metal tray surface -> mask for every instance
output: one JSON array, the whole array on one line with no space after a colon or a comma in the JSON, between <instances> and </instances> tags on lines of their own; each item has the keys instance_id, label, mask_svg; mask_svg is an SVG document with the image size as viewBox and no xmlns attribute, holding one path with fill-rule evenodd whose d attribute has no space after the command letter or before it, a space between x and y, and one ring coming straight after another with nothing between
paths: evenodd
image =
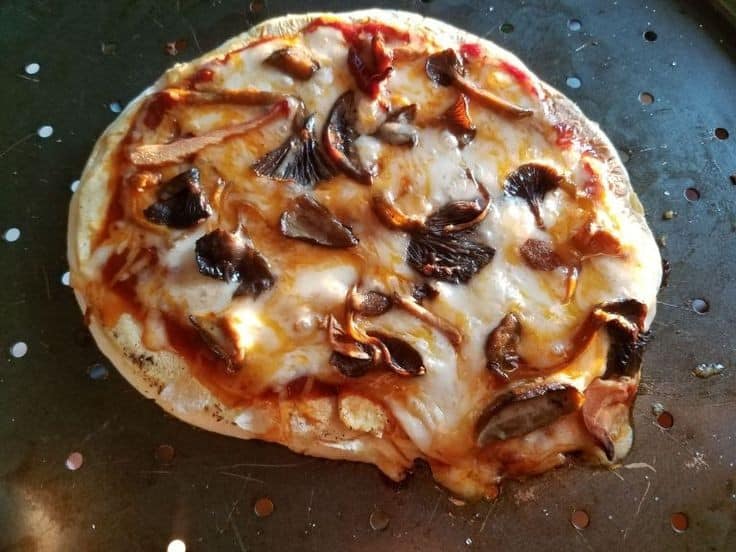
<instances>
[{"instance_id":1,"label":"metal tray surface","mask_svg":"<svg viewBox=\"0 0 736 552\"><path fill-rule=\"evenodd\" d=\"M477 549L594 550L736 550L736 338L736 254L736 47L733 28L705 2L653 0L583 1L382 1L372 2L243 0L111 1L10 0L0 3L0 347L0 550L166 550L171 539L181 539L189 550L468 550ZM542 78L566 93L602 126L620 150L673 273L661 293L654 340L646 354L642 386L635 408L636 442L625 466L613 471L570 466L527 481L506 483L496 503L457 504L420 468L404 485L389 484L373 466L301 457L280 446L228 438L195 429L167 415L132 389L108 364L89 337L69 287L64 285L67 208L75 182L96 138L123 105L176 61L191 59L263 19L290 12L352 9L377 5L428 14L495 41L519 55ZM690 373L701 362L723 363L725 371L707 380ZM674 418L672 429L662 430L651 410L659 402ZM254 501L269 496L276 508L270 517L254 516ZM589 527L577 530L569 521L575 509L589 513ZM690 525L683 533L672 530L671 515L685 512ZM391 520L385 530L373 530L368 520L377 511ZM67 459L73 451L83 455L80 469L68 470ZM166 54L165 43L179 40L179 54ZM693 299L705 299L706 313L693 310ZM54 133L45 139L36 131L47 124Z\"/></svg>"}]
</instances>

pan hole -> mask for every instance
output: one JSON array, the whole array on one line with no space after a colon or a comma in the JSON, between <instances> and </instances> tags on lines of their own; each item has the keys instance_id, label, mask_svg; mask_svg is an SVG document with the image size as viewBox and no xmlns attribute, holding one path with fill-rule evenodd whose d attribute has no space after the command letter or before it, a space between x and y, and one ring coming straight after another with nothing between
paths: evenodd
<instances>
[{"instance_id":1,"label":"pan hole","mask_svg":"<svg viewBox=\"0 0 736 552\"><path fill-rule=\"evenodd\" d=\"M570 521L574 528L578 530L582 530L587 528L589 526L590 520L589 514L583 510L574 510L570 517Z\"/></svg>"},{"instance_id":2,"label":"pan hole","mask_svg":"<svg viewBox=\"0 0 736 552\"><path fill-rule=\"evenodd\" d=\"M106 380L109 375L109 371L106 365L99 363L95 363L87 368L87 373L90 378L95 381L99 381Z\"/></svg>"},{"instance_id":3,"label":"pan hole","mask_svg":"<svg viewBox=\"0 0 736 552\"><path fill-rule=\"evenodd\" d=\"M388 526L390 522L390 517L383 511L379 509L373 511L370 515L369 520L369 524L372 530L377 531L381 531L385 530Z\"/></svg>"},{"instance_id":4,"label":"pan hole","mask_svg":"<svg viewBox=\"0 0 736 552\"><path fill-rule=\"evenodd\" d=\"M76 451L69 454L65 461L65 465L70 471L75 471L81 468L83 464L84 460L83 455L79 452Z\"/></svg>"},{"instance_id":5,"label":"pan hole","mask_svg":"<svg viewBox=\"0 0 736 552\"><path fill-rule=\"evenodd\" d=\"M70 286L70 276L69 272L64 272L61 277L61 283L65 286Z\"/></svg>"},{"instance_id":6,"label":"pan hole","mask_svg":"<svg viewBox=\"0 0 736 552\"><path fill-rule=\"evenodd\" d=\"M109 108L111 112L116 113L116 114L121 112L122 110L122 106L120 102L118 101L114 101L109 104Z\"/></svg>"},{"instance_id":7,"label":"pan hole","mask_svg":"<svg viewBox=\"0 0 736 552\"><path fill-rule=\"evenodd\" d=\"M721 140L725 140L729 138L729 133L727 129L720 127L715 129L714 133L717 138Z\"/></svg>"},{"instance_id":8,"label":"pan hole","mask_svg":"<svg viewBox=\"0 0 736 552\"><path fill-rule=\"evenodd\" d=\"M736 186L736 173L733 174L729 176L731 177L729 177L732 184Z\"/></svg>"},{"instance_id":9,"label":"pan hole","mask_svg":"<svg viewBox=\"0 0 736 552\"><path fill-rule=\"evenodd\" d=\"M691 301L691 306L694 311L698 314L706 314L709 310L709 303L704 299L700 298L696 298Z\"/></svg>"},{"instance_id":10,"label":"pan hole","mask_svg":"<svg viewBox=\"0 0 736 552\"><path fill-rule=\"evenodd\" d=\"M175 450L173 446L168 444L162 444L157 447L155 451L154 456L156 460L159 464L165 465L169 465L173 462L175 455Z\"/></svg>"},{"instance_id":11,"label":"pan hole","mask_svg":"<svg viewBox=\"0 0 736 552\"><path fill-rule=\"evenodd\" d=\"M17 358L21 358L25 356L28 351L28 347L26 343L22 341L14 343L10 348L10 353L12 357Z\"/></svg>"},{"instance_id":12,"label":"pan hole","mask_svg":"<svg viewBox=\"0 0 736 552\"><path fill-rule=\"evenodd\" d=\"M567 25L569 30L576 32L581 30L582 26L581 20L577 19L569 19Z\"/></svg>"},{"instance_id":13,"label":"pan hole","mask_svg":"<svg viewBox=\"0 0 736 552\"><path fill-rule=\"evenodd\" d=\"M5 231L3 235L3 239L8 242L12 243L18 240L21 234L20 229L13 227Z\"/></svg>"},{"instance_id":14,"label":"pan hole","mask_svg":"<svg viewBox=\"0 0 736 552\"><path fill-rule=\"evenodd\" d=\"M36 75L40 70L40 65L37 63L33 62L28 64L27 64L24 69L25 73L28 75Z\"/></svg>"},{"instance_id":15,"label":"pan hole","mask_svg":"<svg viewBox=\"0 0 736 552\"><path fill-rule=\"evenodd\" d=\"M43 125L37 129L37 135L42 138L48 138L52 136L54 131L53 127L49 125Z\"/></svg>"},{"instance_id":16,"label":"pan hole","mask_svg":"<svg viewBox=\"0 0 736 552\"><path fill-rule=\"evenodd\" d=\"M689 520L687 515L683 512L677 512L672 514L670 520L672 529L677 533L683 533L688 529L689 525Z\"/></svg>"},{"instance_id":17,"label":"pan hole","mask_svg":"<svg viewBox=\"0 0 736 552\"><path fill-rule=\"evenodd\" d=\"M75 192L77 190L80 183L80 180L75 180L71 183L70 188L72 192Z\"/></svg>"},{"instance_id":18,"label":"pan hole","mask_svg":"<svg viewBox=\"0 0 736 552\"><path fill-rule=\"evenodd\" d=\"M514 31L514 27L513 23L505 22L500 25L500 29L502 33L508 34L513 32Z\"/></svg>"},{"instance_id":19,"label":"pan hole","mask_svg":"<svg viewBox=\"0 0 736 552\"><path fill-rule=\"evenodd\" d=\"M257 500L254 505L254 512L256 516L260 518L264 518L269 516L273 513L274 509L274 503L270 498L266 497L262 497Z\"/></svg>"},{"instance_id":20,"label":"pan hole","mask_svg":"<svg viewBox=\"0 0 736 552\"><path fill-rule=\"evenodd\" d=\"M180 539L174 539L168 543L167 547L166 552L186 552L186 544Z\"/></svg>"},{"instance_id":21,"label":"pan hole","mask_svg":"<svg viewBox=\"0 0 736 552\"><path fill-rule=\"evenodd\" d=\"M654 101L654 97L651 93L647 92L641 92L639 95L639 100L641 104L646 105L651 105Z\"/></svg>"},{"instance_id":22,"label":"pan hole","mask_svg":"<svg viewBox=\"0 0 736 552\"><path fill-rule=\"evenodd\" d=\"M571 75L566 78L566 83L568 87L573 89L577 89L581 87L582 83L581 79L577 76L573 75Z\"/></svg>"},{"instance_id":23,"label":"pan hole","mask_svg":"<svg viewBox=\"0 0 736 552\"><path fill-rule=\"evenodd\" d=\"M252 0L250 4L249 9L252 14L259 14L263 12L265 8L265 0Z\"/></svg>"},{"instance_id":24,"label":"pan hole","mask_svg":"<svg viewBox=\"0 0 736 552\"><path fill-rule=\"evenodd\" d=\"M701 195L698 189L694 187L690 187L684 190L684 194L686 199L691 202L696 202L700 199Z\"/></svg>"},{"instance_id":25,"label":"pan hole","mask_svg":"<svg viewBox=\"0 0 736 552\"><path fill-rule=\"evenodd\" d=\"M643 33L643 38L647 41L652 42L657 40L658 36L656 32L652 30L648 30Z\"/></svg>"},{"instance_id":26,"label":"pan hole","mask_svg":"<svg viewBox=\"0 0 736 552\"><path fill-rule=\"evenodd\" d=\"M656 420L659 426L664 429L672 429L674 422L674 418L672 414L667 411L662 411L658 416Z\"/></svg>"}]
</instances>

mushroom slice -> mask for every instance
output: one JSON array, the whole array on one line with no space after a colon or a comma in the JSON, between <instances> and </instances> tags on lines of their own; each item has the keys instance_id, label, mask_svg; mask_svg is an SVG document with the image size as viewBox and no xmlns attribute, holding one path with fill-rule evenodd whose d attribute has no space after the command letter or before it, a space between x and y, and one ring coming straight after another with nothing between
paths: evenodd
<instances>
[{"instance_id":1,"label":"mushroom slice","mask_svg":"<svg viewBox=\"0 0 736 552\"><path fill-rule=\"evenodd\" d=\"M420 320L436 328L447 337L451 344L455 347L459 346L463 341L462 335L458 329L451 323L447 320L433 313L411 298L395 294L394 301L397 305Z\"/></svg>"},{"instance_id":2,"label":"mushroom slice","mask_svg":"<svg viewBox=\"0 0 736 552\"><path fill-rule=\"evenodd\" d=\"M328 179L333 175L333 171L315 138L315 117L313 113L305 119L302 127L274 150L266 154L255 162L252 166L256 174L280 180L290 180L306 187L314 187L319 181Z\"/></svg>"},{"instance_id":3,"label":"mushroom slice","mask_svg":"<svg viewBox=\"0 0 736 552\"><path fill-rule=\"evenodd\" d=\"M383 141L392 145L414 147L418 142L418 129L412 124L415 118L417 108L416 104L411 104L391 113L377 131L376 136Z\"/></svg>"},{"instance_id":4,"label":"mushroom slice","mask_svg":"<svg viewBox=\"0 0 736 552\"><path fill-rule=\"evenodd\" d=\"M633 299L600 304L594 311L593 315L595 319L604 324L609 336L610 342L604 379L611 379L625 376L632 377L636 375L640 369L644 350L652 338L651 332L643 332L647 311L647 306Z\"/></svg>"},{"instance_id":5,"label":"mushroom slice","mask_svg":"<svg viewBox=\"0 0 736 552\"><path fill-rule=\"evenodd\" d=\"M449 203L428 217L425 224L429 231L435 233L452 233L467 230L477 225L484 220L490 210L490 195L487 189L475 179L471 170L467 169L466 173L468 177L479 189L481 197L473 200L460 200Z\"/></svg>"},{"instance_id":6,"label":"mushroom slice","mask_svg":"<svg viewBox=\"0 0 736 552\"><path fill-rule=\"evenodd\" d=\"M354 142L360 135L354 127L357 117L355 101L355 95L353 91L347 91L339 97L333 105L323 130L322 142L326 152L331 161L348 176L363 184L370 185L373 176L363 165Z\"/></svg>"},{"instance_id":7,"label":"mushroom slice","mask_svg":"<svg viewBox=\"0 0 736 552\"><path fill-rule=\"evenodd\" d=\"M145 218L152 223L178 229L188 228L199 223L212 215L212 209L200 184L200 174L198 168L194 167L179 174L161 186L157 192L157 201L142 211Z\"/></svg>"},{"instance_id":8,"label":"mushroom slice","mask_svg":"<svg viewBox=\"0 0 736 552\"><path fill-rule=\"evenodd\" d=\"M551 271L567 265L562 258L555 252L549 242L530 238L523 243L519 250L521 256L527 265L534 270L545 271Z\"/></svg>"},{"instance_id":9,"label":"mushroom slice","mask_svg":"<svg viewBox=\"0 0 736 552\"><path fill-rule=\"evenodd\" d=\"M391 297L375 290L370 290L363 293L355 293L350 296L351 305L351 309L363 316L374 317L383 314L392 308L394 301Z\"/></svg>"},{"instance_id":10,"label":"mushroom slice","mask_svg":"<svg viewBox=\"0 0 736 552\"><path fill-rule=\"evenodd\" d=\"M384 363L389 369L402 376L417 376L424 375L426 371L423 360L419 352L405 341L399 338L379 333L371 333L370 335L379 341Z\"/></svg>"},{"instance_id":11,"label":"mushroom slice","mask_svg":"<svg viewBox=\"0 0 736 552\"><path fill-rule=\"evenodd\" d=\"M579 230L575 232L571 238L571 242L573 246L579 252L582 259L586 259L600 255L619 256L623 255L623 247L617 238L607 230L602 228L592 220L588 220Z\"/></svg>"},{"instance_id":12,"label":"mushroom slice","mask_svg":"<svg viewBox=\"0 0 736 552\"><path fill-rule=\"evenodd\" d=\"M209 277L231 283L240 283L234 296L247 295L256 297L273 286L274 280L269 264L265 258L256 250L251 241L241 229L233 233L217 229L196 240L195 249L196 260L200 273Z\"/></svg>"},{"instance_id":13,"label":"mushroom slice","mask_svg":"<svg viewBox=\"0 0 736 552\"><path fill-rule=\"evenodd\" d=\"M462 60L454 49L450 48L429 56L425 65L425 72L432 82L441 86L453 86L471 98L502 115L515 118L521 118L531 116L533 111L513 104L501 98L490 92L480 88L465 77L465 72Z\"/></svg>"},{"instance_id":14,"label":"mushroom slice","mask_svg":"<svg viewBox=\"0 0 736 552\"><path fill-rule=\"evenodd\" d=\"M280 117L287 115L290 110L289 101L285 99L272 105L264 114L248 121L212 131L199 136L185 138L166 144L149 144L136 147L130 154L130 160L134 165L143 166L154 166L179 163L196 154L204 148L219 144L226 140L235 136L244 134L261 127Z\"/></svg>"},{"instance_id":15,"label":"mushroom slice","mask_svg":"<svg viewBox=\"0 0 736 552\"><path fill-rule=\"evenodd\" d=\"M534 216L538 227L545 228L540 213L540 205L546 194L559 186L562 178L556 170L550 166L539 163L530 163L521 165L506 177L504 188L505 195L519 197L526 201Z\"/></svg>"},{"instance_id":16,"label":"mushroom slice","mask_svg":"<svg viewBox=\"0 0 736 552\"><path fill-rule=\"evenodd\" d=\"M341 223L327 208L312 197L305 195L301 195L294 200L290 208L283 212L280 218L280 230L284 236L297 239L332 248L345 248L352 247L358 244L358 240L349 227Z\"/></svg>"},{"instance_id":17,"label":"mushroom slice","mask_svg":"<svg viewBox=\"0 0 736 552\"><path fill-rule=\"evenodd\" d=\"M320 68L320 64L309 55L306 51L301 48L295 47L287 47L275 51L266 58L263 62L282 71L292 77L304 81L309 80L313 75Z\"/></svg>"},{"instance_id":18,"label":"mushroom slice","mask_svg":"<svg viewBox=\"0 0 736 552\"><path fill-rule=\"evenodd\" d=\"M616 380L610 380L597 378L587 387L584 394L585 400L582 409L582 415L585 426L603 450L608 460L613 461L627 452L630 445L630 438L631 428L630 424L631 408L638 387L636 379L625 377Z\"/></svg>"},{"instance_id":19,"label":"mushroom slice","mask_svg":"<svg viewBox=\"0 0 736 552\"><path fill-rule=\"evenodd\" d=\"M455 101L445 112L442 118L447 123L448 129L456 138L460 147L465 147L475 138L477 130L470 117L468 99L466 95L460 94Z\"/></svg>"},{"instance_id":20,"label":"mushroom slice","mask_svg":"<svg viewBox=\"0 0 736 552\"><path fill-rule=\"evenodd\" d=\"M483 447L491 443L521 436L551 424L563 416L579 409L583 400L582 394L573 387L556 383L515 389L499 397L489 405L479 419L477 425L477 445Z\"/></svg>"},{"instance_id":21,"label":"mushroom slice","mask_svg":"<svg viewBox=\"0 0 736 552\"><path fill-rule=\"evenodd\" d=\"M188 320L197 331L201 338L214 354L225 362L226 371L231 374L236 373L240 368L244 359L244 355L238 349L233 338L227 331L223 325L222 321L212 316L207 316L189 315Z\"/></svg>"},{"instance_id":22,"label":"mushroom slice","mask_svg":"<svg viewBox=\"0 0 736 552\"><path fill-rule=\"evenodd\" d=\"M424 231L425 227L424 222L421 218L407 215L399 209L388 195L384 193L372 197L372 202L371 206L374 213L385 226L392 229L401 230L408 232L419 232Z\"/></svg>"},{"instance_id":23,"label":"mushroom slice","mask_svg":"<svg viewBox=\"0 0 736 552\"><path fill-rule=\"evenodd\" d=\"M428 232L413 235L407 249L407 262L416 270L423 275L451 283L466 283L493 259L495 252L493 247L473 241L467 231L450 234L439 234Z\"/></svg>"},{"instance_id":24,"label":"mushroom slice","mask_svg":"<svg viewBox=\"0 0 736 552\"><path fill-rule=\"evenodd\" d=\"M387 79L393 70L392 65L393 58L391 53L386 47L384 40L380 33L375 33L370 42L364 41L360 44L351 46L348 51L347 62L349 70L359 89L373 99L377 98L380 91L380 83Z\"/></svg>"},{"instance_id":25,"label":"mushroom slice","mask_svg":"<svg viewBox=\"0 0 736 552\"><path fill-rule=\"evenodd\" d=\"M486 341L485 348L488 369L506 382L509 378L509 373L515 371L519 365L519 356L517 350L521 335L522 326L518 317L515 313L511 312L504 316L504 317L489 335Z\"/></svg>"}]
</instances>

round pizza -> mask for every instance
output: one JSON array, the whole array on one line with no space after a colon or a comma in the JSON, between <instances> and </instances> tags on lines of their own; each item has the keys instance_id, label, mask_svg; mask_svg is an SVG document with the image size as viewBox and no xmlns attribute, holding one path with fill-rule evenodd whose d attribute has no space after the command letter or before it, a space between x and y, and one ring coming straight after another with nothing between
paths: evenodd
<instances>
[{"instance_id":1,"label":"round pizza","mask_svg":"<svg viewBox=\"0 0 736 552\"><path fill-rule=\"evenodd\" d=\"M293 15L266 21L196 60L174 66L130 104L97 142L70 207L68 253L73 287L96 343L131 384L181 420L221 434L272 441L308 455L373 463L392 479L402 479L418 458L427 462L438 482L463 497L495 496L501 479L541 473L576 457L601 466L617 463L632 447L631 411L662 274L660 254L621 161L609 140L569 99L538 79L519 59L494 44L443 23L406 12L371 10L350 13Z\"/></svg>"}]
</instances>

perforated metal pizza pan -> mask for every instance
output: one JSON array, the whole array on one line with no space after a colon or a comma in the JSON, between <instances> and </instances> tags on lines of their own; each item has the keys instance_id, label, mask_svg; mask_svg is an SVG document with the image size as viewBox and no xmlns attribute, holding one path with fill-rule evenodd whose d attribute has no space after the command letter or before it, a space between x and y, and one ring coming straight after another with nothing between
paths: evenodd
<instances>
[{"instance_id":1,"label":"perforated metal pizza pan","mask_svg":"<svg viewBox=\"0 0 736 552\"><path fill-rule=\"evenodd\" d=\"M0 550L165 550L171 539L181 539L189 550L365 550L541 549L723 550L736 548L735 340L736 306L734 238L736 187L728 177L736 171L736 67L733 29L703 1L492 1L302 2L186 1L159 3L149 0L104 2L37 1L0 3L0 227L0 326L5 358L0 373ZM497 502L455 505L422 468L403 486L388 485L374 467L302 457L279 446L236 440L197 430L170 417L131 388L110 368L88 337L69 288L64 285L64 235L70 190L95 140L117 111L173 62L190 59L264 18L291 12L361 8L373 5L410 10L435 17L495 41L517 54L545 80L566 93L607 132L623 156L672 271L670 285L661 292L655 339L646 355L642 388L635 407L636 442L625 466L613 472L572 466L524 482L506 484ZM726 371L709 379L696 379L690 372L700 362L722 362ZM656 401L672 414L675 423L668 431L657 426L651 408ZM271 497L276 509L270 517L256 518L252 508L259 497ZM672 513L685 512L690 526L680 534L671 528ZM379 510L390 520L385 530L371 530L369 516ZM576 530L569 521L576 509L589 514L589 527ZM176 57L164 53L165 43L178 41Z\"/></svg>"}]
</instances>

